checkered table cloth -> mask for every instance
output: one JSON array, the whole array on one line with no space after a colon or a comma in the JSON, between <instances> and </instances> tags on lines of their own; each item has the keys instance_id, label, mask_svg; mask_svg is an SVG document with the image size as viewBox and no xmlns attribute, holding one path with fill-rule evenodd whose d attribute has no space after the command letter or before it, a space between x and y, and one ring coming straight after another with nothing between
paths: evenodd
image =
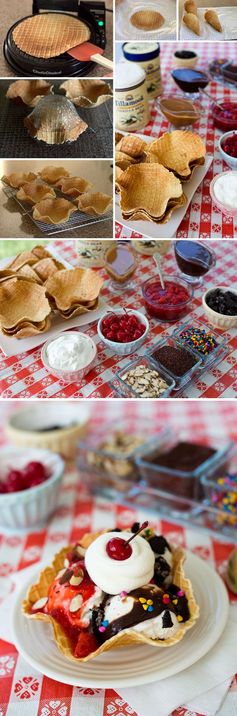
<instances>
[{"instance_id":1,"label":"checkered table cloth","mask_svg":"<svg viewBox=\"0 0 237 716\"><path fill-rule=\"evenodd\" d=\"M232 238L237 236L237 225L234 221L223 214L212 204L209 189L210 183L213 177L220 172L228 169L226 163L222 161L218 148L218 143L221 133L219 129L214 128L212 117L211 102L203 96L201 100L203 110L201 120L195 124L194 131L198 132L204 141L208 154L214 155L214 160L203 181L195 193L185 215L178 229L176 236L186 238ZM194 42L191 47L199 56L197 68L207 72L209 63L217 58L225 58L237 63L237 43L231 42ZM175 50L185 48L185 43L161 42L161 64L162 80L165 94L174 93L176 88L180 92L171 77L170 72L173 68L173 54ZM141 131L148 136L158 137L169 129L169 122L159 114L155 99L151 104L151 120L145 129ZM236 101L236 89L213 81L208 85L207 90L217 101L231 100ZM116 238L134 238L142 236L136 230L136 222L134 222L134 232L116 222Z\"/></svg>"},{"instance_id":2,"label":"checkered table cloth","mask_svg":"<svg viewBox=\"0 0 237 716\"><path fill-rule=\"evenodd\" d=\"M91 499L74 468L66 470L58 508L54 516L44 529L23 535L0 532L0 579L11 579L15 572L31 565L41 560L51 561L53 554L68 543L80 539L84 532L112 526L123 528L132 521L144 519L144 513L100 500ZM0 716L12 716L17 712L21 716L140 716L112 689L104 690L67 686L43 676L36 671L21 658L12 644L0 640ZM116 417L141 415L153 420L158 429L168 424L180 430L185 429L191 438L194 431L203 432L209 436L221 430L224 437L233 436L237 439L237 409L234 403L175 402L149 403L145 402L124 402L116 404ZM225 572L228 557L234 545L187 528L161 520L149 513L149 517L152 525L174 543L185 547L207 561L221 575ZM111 403L98 401L97 410L93 410L93 428L114 418L114 408ZM237 679L234 680L229 693L225 716L236 713ZM202 716L188 710L183 706L173 712L172 716ZM9 403L0 403L1 426L5 417L13 408ZM5 439L1 428L0 435L0 444L4 444ZM237 598L230 596L237 609Z\"/></svg>"},{"instance_id":3,"label":"checkered table cloth","mask_svg":"<svg viewBox=\"0 0 237 716\"><path fill-rule=\"evenodd\" d=\"M136 354L122 358L111 353L99 339L97 332L97 322L88 325L83 331L92 337L96 343L98 351L96 365L85 378L80 386L73 383L66 385L47 372L41 363L41 348L24 353L20 353L20 340L19 344L19 355L12 357L0 357L0 397L5 398L78 398L82 397L99 398L113 397L113 391L110 386L116 372L127 364ZM228 341L228 353L222 361L198 378L182 393L182 397L195 398L237 398L237 340L236 329L232 329L226 334ZM233 285L236 281L237 244L231 241L221 242L216 241L211 244L217 255L217 264L204 281L204 287L195 291L192 307L192 312L188 314L188 320L197 319L202 320L207 325L201 302L201 297L205 289L205 285ZM117 295L109 293L107 288L108 278L103 270L102 272L106 282L102 292L111 307L126 307L144 311L144 307L141 291L141 284L155 272L153 257L145 257L138 254L138 268L135 275L135 291ZM138 353L143 354L151 345L172 332L177 324L161 323L155 320L150 320L150 332L148 337ZM58 241L53 243L59 254L73 265L77 264L78 258L74 241ZM168 273L178 271L172 247L170 251L163 259L163 266Z\"/></svg>"}]
</instances>

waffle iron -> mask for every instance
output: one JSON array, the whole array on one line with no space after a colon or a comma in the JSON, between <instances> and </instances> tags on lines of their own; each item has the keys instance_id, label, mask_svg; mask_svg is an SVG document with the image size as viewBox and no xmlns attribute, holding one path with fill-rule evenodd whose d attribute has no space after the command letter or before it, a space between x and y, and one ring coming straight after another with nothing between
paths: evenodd
<instances>
[{"instance_id":1,"label":"waffle iron","mask_svg":"<svg viewBox=\"0 0 237 716\"><path fill-rule=\"evenodd\" d=\"M17 75L31 77L35 76L42 77L48 76L53 77L87 76L94 65L92 62L81 62L73 58L66 52L56 57L48 58L42 58L34 57L20 50L16 45L13 39L13 31L26 17L16 22L9 30L5 39L3 48L5 59ZM40 11L47 12L56 12L62 14L66 12L74 17L76 16L89 27L91 34L90 41L99 47L104 48L106 43L105 18L105 3L96 0L92 0L88 2L77 0L33 0L32 11L32 15L38 14Z\"/></svg>"}]
</instances>

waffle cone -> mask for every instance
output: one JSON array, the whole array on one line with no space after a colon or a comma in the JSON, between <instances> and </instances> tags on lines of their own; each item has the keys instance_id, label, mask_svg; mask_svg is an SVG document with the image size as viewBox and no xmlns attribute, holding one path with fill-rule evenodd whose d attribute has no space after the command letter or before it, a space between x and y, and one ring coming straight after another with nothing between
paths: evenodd
<instances>
[{"instance_id":1,"label":"waffle cone","mask_svg":"<svg viewBox=\"0 0 237 716\"><path fill-rule=\"evenodd\" d=\"M193 32L197 35L200 36L200 24L197 16L195 13L187 12L183 17L183 21L186 26Z\"/></svg>"},{"instance_id":2,"label":"waffle cone","mask_svg":"<svg viewBox=\"0 0 237 716\"><path fill-rule=\"evenodd\" d=\"M157 140L152 141L148 146L147 155L148 161L152 162L157 162L165 167L172 172L183 181L186 178L190 177L192 169L197 164L203 164L205 160L206 149L204 144L199 135L187 130L176 130L170 133L166 132Z\"/></svg>"},{"instance_id":3,"label":"waffle cone","mask_svg":"<svg viewBox=\"0 0 237 716\"><path fill-rule=\"evenodd\" d=\"M76 106L89 107L91 108L99 105L112 98L112 91L110 85L102 80L90 79L75 79L71 80L67 80L59 86L64 90L67 98L71 99Z\"/></svg>"},{"instance_id":4,"label":"waffle cone","mask_svg":"<svg viewBox=\"0 0 237 716\"><path fill-rule=\"evenodd\" d=\"M90 39L90 31L87 25L76 18L64 13L57 13L47 13L37 14L27 18L18 24L13 31L13 39L17 47L23 52L34 57L47 58L56 57L76 46Z\"/></svg>"},{"instance_id":5,"label":"waffle cone","mask_svg":"<svg viewBox=\"0 0 237 716\"><path fill-rule=\"evenodd\" d=\"M97 192L93 194L85 193L78 197L75 203L76 203L79 210L87 214L96 216L100 216L106 214L109 210L113 202L112 197L102 192Z\"/></svg>"},{"instance_id":6,"label":"waffle cone","mask_svg":"<svg viewBox=\"0 0 237 716\"><path fill-rule=\"evenodd\" d=\"M122 136L116 144L116 150L136 159L140 159L146 150L147 146L146 142L140 138L136 136L131 136Z\"/></svg>"},{"instance_id":7,"label":"waffle cone","mask_svg":"<svg viewBox=\"0 0 237 716\"><path fill-rule=\"evenodd\" d=\"M213 27L217 32L222 32L222 27L217 14L215 11L210 9L206 11L204 16L207 23Z\"/></svg>"},{"instance_id":8,"label":"waffle cone","mask_svg":"<svg viewBox=\"0 0 237 716\"><path fill-rule=\"evenodd\" d=\"M88 302L94 302L98 297L103 284L103 281L99 275L94 271L90 269L74 268L76 269L66 269L59 272L47 280L46 291L48 297L54 300L58 309L64 311L70 310L73 306L75 308Z\"/></svg>"},{"instance_id":9,"label":"waffle cone","mask_svg":"<svg viewBox=\"0 0 237 716\"><path fill-rule=\"evenodd\" d=\"M185 560L185 552L179 548L173 550L173 561L174 567L173 576L173 580L176 585L185 592L188 602L190 614L190 619L186 622L182 623L175 636L163 641L147 638L144 634L128 629L120 632L103 644L95 651L90 654L86 657L79 659L73 656L70 641L60 626L51 616L41 613L32 614L31 611L32 604L38 600L48 595L48 589L51 583L58 573L64 566L64 561L67 554L72 547L68 546L60 551L55 557L51 567L47 567L41 572L38 583L30 587L27 594L27 598L23 602L22 606L23 612L27 618L43 621L52 624L55 640L59 649L64 655L68 659L75 662L86 662L99 655L112 649L129 646L136 644L144 644L160 648L170 647L177 643L183 638L186 631L193 627L199 615L199 608L195 600L192 587L190 580L185 577L183 565ZM96 533L86 534L80 543L85 548L105 530Z\"/></svg>"},{"instance_id":10,"label":"waffle cone","mask_svg":"<svg viewBox=\"0 0 237 716\"><path fill-rule=\"evenodd\" d=\"M46 95L53 92L53 86L48 83L47 81L38 79L40 80L18 80L12 83L7 90L6 97L10 99L23 102L26 105L30 107L35 107L41 98Z\"/></svg>"}]
</instances>

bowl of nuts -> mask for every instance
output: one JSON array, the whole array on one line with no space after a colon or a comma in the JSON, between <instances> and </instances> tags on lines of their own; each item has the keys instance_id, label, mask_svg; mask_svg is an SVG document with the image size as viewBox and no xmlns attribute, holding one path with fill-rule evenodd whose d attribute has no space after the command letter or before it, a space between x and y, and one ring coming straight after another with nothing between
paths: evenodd
<instances>
[{"instance_id":1,"label":"bowl of nuts","mask_svg":"<svg viewBox=\"0 0 237 716\"><path fill-rule=\"evenodd\" d=\"M123 369L116 373L115 379L112 384L113 391L122 397L135 398L146 398L155 399L168 397L175 386L175 382L168 372L160 366L157 369L157 363L147 356L140 356L127 364Z\"/></svg>"}]
</instances>

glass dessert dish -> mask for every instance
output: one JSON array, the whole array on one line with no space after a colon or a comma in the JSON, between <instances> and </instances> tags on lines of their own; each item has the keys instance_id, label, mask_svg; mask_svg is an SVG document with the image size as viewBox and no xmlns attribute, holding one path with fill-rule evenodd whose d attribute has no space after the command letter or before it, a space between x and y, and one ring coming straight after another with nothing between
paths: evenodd
<instances>
[{"instance_id":1,"label":"glass dessert dish","mask_svg":"<svg viewBox=\"0 0 237 716\"><path fill-rule=\"evenodd\" d=\"M202 362L190 348L185 348L179 345L175 338L168 336L168 337L154 344L148 353L148 354L157 365L167 371L175 382L175 386L174 390L178 390L184 387L192 378L196 373L202 364Z\"/></svg>"},{"instance_id":2,"label":"glass dessert dish","mask_svg":"<svg viewBox=\"0 0 237 716\"><path fill-rule=\"evenodd\" d=\"M215 126L224 132L237 129L237 102L226 100L226 101L215 104L212 105L212 114L214 125Z\"/></svg>"},{"instance_id":3,"label":"glass dessert dish","mask_svg":"<svg viewBox=\"0 0 237 716\"><path fill-rule=\"evenodd\" d=\"M108 249L105 255L105 263L104 267L111 278L108 287L112 293L121 293L122 289L129 290L133 290L134 284L131 279L136 270L137 264L134 252L128 244L119 241Z\"/></svg>"},{"instance_id":4,"label":"glass dessert dish","mask_svg":"<svg viewBox=\"0 0 237 716\"><path fill-rule=\"evenodd\" d=\"M171 124L170 130L174 129L184 129L191 126L201 118L201 106L197 102L193 102L182 95L179 96L170 94L172 95L162 95L157 101L157 105L160 112Z\"/></svg>"},{"instance_id":5,"label":"glass dessert dish","mask_svg":"<svg viewBox=\"0 0 237 716\"><path fill-rule=\"evenodd\" d=\"M236 444L232 441L227 442L221 435L214 435L209 439L201 433L190 437L185 431L181 431L178 437L172 429L168 429L164 435L163 442L160 442L159 448L152 450L144 456L138 458L137 463L142 481L137 487L137 495L141 489L145 498L146 486L148 490L148 498L153 496L153 510L156 496L160 505L159 509L174 517L180 516L187 517L202 510L202 502L204 494L201 478L207 473L211 475L218 471L228 471L230 460L236 451Z\"/></svg>"},{"instance_id":6,"label":"glass dessert dish","mask_svg":"<svg viewBox=\"0 0 237 716\"><path fill-rule=\"evenodd\" d=\"M196 99L199 95L199 89L204 89L208 84L210 80L209 76L205 73L200 71L189 68L182 68L184 67L172 70L171 75L174 81L183 92L191 99Z\"/></svg>"},{"instance_id":7,"label":"glass dessert dish","mask_svg":"<svg viewBox=\"0 0 237 716\"><path fill-rule=\"evenodd\" d=\"M174 242L175 257L178 267L188 282L195 287L202 285L202 277L208 273L216 264L216 257L214 251L202 243L196 241L184 240L178 240Z\"/></svg>"},{"instance_id":8,"label":"glass dessert dish","mask_svg":"<svg viewBox=\"0 0 237 716\"><path fill-rule=\"evenodd\" d=\"M174 274L168 275L163 275L165 289L162 289L159 276L155 276L148 280L142 284L142 293L146 308L149 314L161 321L166 322L170 322L175 321L184 316L191 308L191 303L193 295L193 290L187 281Z\"/></svg>"},{"instance_id":9,"label":"glass dessert dish","mask_svg":"<svg viewBox=\"0 0 237 716\"><path fill-rule=\"evenodd\" d=\"M222 470L219 466L214 472L209 470L201 477L201 482L205 498L205 504L211 508L208 517L211 526L218 530L219 528L227 534L237 529L237 451L234 451L232 457L228 464L228 470Z\"/></svg>"},{"instance_id":10,"label":"glass dessert dish","mask_svg":"<svg viewBox=\"0 0 237 716\"><path fill-rule=\"evenodd\" d=\"M125 398L151 398L162 399L169 396L175 386L175 382L167 371L160 366L158 370L157 364L147 355L142 355L130 362L121 370L115 374L115 378L111 384L114 393Z\"/></svg>"},{"instance_id":11,"label":"glass dessert dish","mask_svg":"<svg viewBox=\"0 0 237 716\"><path fill-rule=\"evenodd\" d=\"M220 138L218 143L218 147L221 155L223 159L230 168L237 171L237 131L230 131L223 134Z\"/></svg>"},{"instance_id":12,"label":"glass dessert dish","mask_svg":"<svg viewBox=\"0 0 237 716\"><path fill-rule=\"evenodd\" d=\"M163 438L163 430L157 431L153 422L134 415L134 417L125 417L121 422L113 421L101 427L96 425L96 431L90 431L86 439L81 440L78 444L78 469L83 472L86 484L94 494L112 499L121 498L139 479L139 471L135 462L136 458L150 450L154 446L158 447Z\"/></svg>"},{"instance_id":13,"label":"glass dessert dish","mask_svg":"<svg viewBox=\"0 0 237 716\"><path fill-rule=\"evenodd\" d=\"M206 367L210 367L215 362L218 357L223 357L223 352L225 349L227 341L226 337L220 335L208 327L207 327L197 320L192 320L192 322L184 322L173 332L173 336L180 345L190 348L199 360L201 359L202 365Z\"/></svg>"}]
</instances>

